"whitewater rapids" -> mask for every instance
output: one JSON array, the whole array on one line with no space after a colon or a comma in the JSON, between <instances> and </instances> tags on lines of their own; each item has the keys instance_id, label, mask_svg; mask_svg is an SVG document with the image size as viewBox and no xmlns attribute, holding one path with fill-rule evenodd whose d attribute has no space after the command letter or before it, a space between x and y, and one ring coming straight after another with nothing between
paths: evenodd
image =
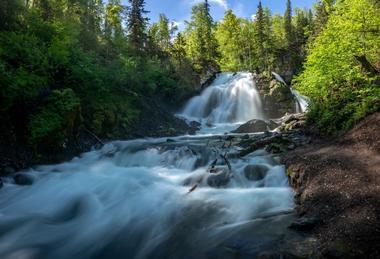
<instances>
[{"instance_id":1,"label":"whitewater rapids","mask_svg":"<svg viewBox=\"0 0 380 259\"><path fill-rule=\"evenodd\" d=\"M266 217L291 210L293 206L293 191L289 188L284 166L263 150L242 158L236 155L239 150L234 145L226 147L224 129L210 136L178 137L169 140L165 138L110 142L100 149L83 154L71 161L55 165L41 166L22 172L34 179L31 186L18 186L10 179L4 179L5 185L0 191L0 259L59 259L74 258L78 259L139 258L222 258L228 258L223 247L237 247L253 258L261 251L273 247L273 242L281 238L286 219ZM210 120L214 123L230 124L262 116L261 104L249 74L241 73L237 75L225 74L213 86L224 84L223 87L210 87L207 94L199 99L190 100L185 112L189 117ZM233 171L226 182L216 186L209 183L211 175L208 171L210 164L217 159L216 167L226 170L227 166L220 155L227 155ZM248 165L258 165L265 169L265 175L259 179L248 179L245 173ZM210 108L210 101L216 109L201 113L196 107ZM193 192L187 193L194 184L198 186Z\"/></svg>"}]
</instances>

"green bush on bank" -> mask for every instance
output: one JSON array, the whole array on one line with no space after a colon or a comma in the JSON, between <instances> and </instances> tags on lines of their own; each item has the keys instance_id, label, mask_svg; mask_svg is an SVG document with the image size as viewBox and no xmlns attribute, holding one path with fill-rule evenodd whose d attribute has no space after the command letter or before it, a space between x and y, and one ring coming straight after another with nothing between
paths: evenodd
<instances>
[{"instance_id":1,"label":"green bush on bank","mask_svg":"<svg viewBox=\"0 0 380 259\"><path fill-rule=\"evenodd\" d=\"M41 110L31 116L28 126L30 133L29 142L33 145L45 145L49 147L53 147L62 143L66 137L71 136L74 129L74 122L79 119L80 113L80 101L71 88L67 88L63 90L54 90Z\"/></svg>"},{"instance_id":2,"label":"green bush on bank","mask_svg":"<svg viewBox=\"0 0 380 259\"><path fill-rule=\"evenodd\" d=\"M379 79L379 74L376 75L367 70L357 57L364 56L372 66L380 61L380 31L380 8L373 0L340 1L336 3L334 12L330 16L328 23L322 32L315 40L311 46L303 72L294 81L295 87L304 94L310 97L312 102L308 116L308 121L314 125L321 133L331 135L338 134L348 129L355 123L366 115L379 109L380 92Z\"/></svg>"}]
</instances>

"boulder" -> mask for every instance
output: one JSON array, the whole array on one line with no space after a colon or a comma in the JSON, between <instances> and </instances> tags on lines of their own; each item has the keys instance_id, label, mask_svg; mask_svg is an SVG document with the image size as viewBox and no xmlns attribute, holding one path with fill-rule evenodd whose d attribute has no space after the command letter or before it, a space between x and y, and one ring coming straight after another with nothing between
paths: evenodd
<instances>
[{"instance_id":1,"label":"boulder","mask_svg":"<svg viewBox=\"0 0 380 259\"><path fill-rule=\"evenodd\" d=\"M229 170L224 169L220 172L215 174L209 174L208 178L207 179L207 183L210 187L214 187L216 188L220 187L225 186L229 183L230 179L230 175L228 171Z\"/></svg>"},{"instance_id":2,"label":"boulder","mask_svg":"<svg viewBox=\"0 0 380 259\"><path fill-rule=\"evenodd\" d=\"M288 115L288 114L281 118L275 121L281 125L279 128L280 131L287 131L295 129L301 129L305 127L306 121L306 116L304 113L301 113L297 114L292 114Z\"/></svg>"},{"instance_id":3,"label":"boulder","mask_svg":"<svg viewBox=\"0 0 380 259\"><path fill-rule=\"evenodd\" d=\"M189 124L189 129L188 133L191 135L197 134L196 133L196 131L200 130L201 126L201 123L200 123L196 121L191 121Z\"/></svg>"},{"instance_id":4,"label":"boulder","mask_svg":"<svg viewBox=\"0 0 380 259\"><path fill-rule=\"evenodd\" d=\"M256 165L247 165L244 169L244 174L247 179L253 181L260 181L260 180L264 179L267 174L268 168L264 165L258 165L254 164Z\"/></svg>"},{"instance_id":5,"label":"boulder","mask_svg":"<svg viewBox=\"0 0 380 259\"><path fill-rule=\"evenodd\" d=\"M292 102L293 100L293 96L289 87L280 82L276 80L272 80L271 82L270 80L270 84L269 89L270 87L269 96L270 96L276 100L278 102L285 102L289 101Z\"/></svg>"},{"instance_id":6,"label":"boulder","mask_svg":"<svg viewBox=\"0 0 380 259\"><path fill-rule=\"evenodd\" d=\"M32 185L33 183L33 177L29 176L31 175L23 174L16 174L13 178L15 183L19 185Z\"/></svg>"},{"instance_id":7,"label":"boulder","mask_svg":"<svg viewBox=\"0 0 380 259\"><path fill-rule=\"evenodd\" d=\"M264 132L268 130L272 130L276 128L277 126L277 124L275 122L271 121L267 121L256 119L249 121L246 123L242 125L237 129L232 132L235 133L249 133Z\"/></svg>"}]
</instances>

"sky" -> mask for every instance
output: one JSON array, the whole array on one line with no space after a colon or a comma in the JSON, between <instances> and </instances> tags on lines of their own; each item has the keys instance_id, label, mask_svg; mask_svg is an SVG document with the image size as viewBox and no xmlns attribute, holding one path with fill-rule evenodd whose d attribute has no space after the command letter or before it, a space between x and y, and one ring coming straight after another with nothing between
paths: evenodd
<instances>
[{"instance_id":1,"label":"sky","mask_svg":"<svg viewBox=\"0 0 380 259\"><path fill-rule=\"evenodd\" d=\"M160 13L165 13L169 19L178 23L180 30L183 29L185 20L189 20L191 13L191 7L195 4L204 1L202 0L146 0L146 10L151 11L148 15L152 23L153 22L157 21ZM211 13L215 21L222 19L224 12L228 9L232 9L237 16L241 17L250 18L256 11L259 0L209 0L211 7ZM269 7L273 13L284 13L286 6L286 0L263 0L262 2L263 6ZM292 0L293 7L306 7L311 8L315 0ZM127 0L122 0L125 4Z\"/></svg>"}]
</instances>

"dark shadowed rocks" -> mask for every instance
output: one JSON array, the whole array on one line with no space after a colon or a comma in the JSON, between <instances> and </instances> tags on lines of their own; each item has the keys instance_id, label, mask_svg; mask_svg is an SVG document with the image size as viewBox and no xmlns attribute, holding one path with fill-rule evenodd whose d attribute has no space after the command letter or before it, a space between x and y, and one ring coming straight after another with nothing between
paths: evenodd
<instances>
[{"instance_id":1,"label":"dark shadowed rocks","mask_svg":"<svg viewBox=\"0 0 380 259\"><path fill-rule=\"evenodd\" d=\"M275 129L278 126L273 120L267 121L256 119L253 120L251 120L246 123L242 125L237 129L232 132L235 133L251 133L262 132Z\"/></svg>"},{"instance_id":2,"label":"dark shadowed rocks","mask_svg":"<svg viewBox=\"0 0 380 259\"><path fill-rule=\"evenodd\" d=\"M230 181L230 174L227 170L223 170L219 173L215 174L210 174L207 179L207 184L211 187L217 187L215 188L221 187L227 185Z\"/></svg>"},{"instance_id":3,"label":"dark shadowed rocks","mask_svg":"<svg viewBox=\"0 0 380 259\"><path fill-rule=\"evenodd\" d=\"M253 165L247 165L244 169L244 174L247 179L253 181L259 181L264 179L267 174L268 168L268 167L264 165L255 164Z\"/></svg>"},{"instance_id":4,"label":"dark shadowed rocks","mask_svg":"<svg viewBox=\"0 0 380 259\"><path fill-rule=\"evenodd\" d=\"M16 174L13 178L16 184L19 185L32 185L33 183L33 177L30 176L26 174Z\"/></svg>"}]
</instances>

